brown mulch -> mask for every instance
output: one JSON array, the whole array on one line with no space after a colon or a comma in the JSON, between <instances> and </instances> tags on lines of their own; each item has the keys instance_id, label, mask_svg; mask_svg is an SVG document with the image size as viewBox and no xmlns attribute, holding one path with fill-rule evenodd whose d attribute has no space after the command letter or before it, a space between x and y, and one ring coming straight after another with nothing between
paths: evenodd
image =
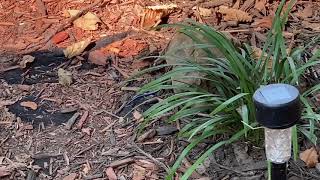
<instances>
[{"instance_id":1,"label":"brown mulch","mask_svg":"<svg viewBox=\"0 0 320 180\"><path fill-rule=\"evenodd\" d=\"M164 179L167 168L171 166L187 142L178 140L175 134L180 124L168 126L164 122L166 116L154 121L142 135L137 137L137 128L142 119L141 113L154 102L162 98L155 95L132 101L138 87L158 75L147 75L131 83L124 81L137 71L153 65L155 59L138 62L139 58L163 53L174 34L174 29L150 30L149 26L156 25L159 19L159 11L145 10L147 6L174 3L178 7L160 11L160 16L168 13L168 17L163 18L161 23L176 23L188 18L210 25L224 33L237 43L247 42L260 49L272 22L272 17L280 1L252 0L223 0L219 1L199 0L152 1L130 0L27 0L23 1L1 0L0 5L0 75L10 72L18 72L23 74L23 78L13 83L5 82L6 77L0 76L0 178L13 179L32 179L36 176L42 179L131 179ZM198 170L191 176L195 179L209 177L216 179L229 179L241 177L265 179L265 171L263 150L246 144L244 146L257 153L241 152L250 156L255 161L250 161L245 173L236 159L234 149L230 147L216 151L215 164L204 165L205 170ZM304 44L320 33L320 3L316 1L302 1L298 0L292 12L284 34L291 46ZM35 67L29 61L24 68L19 64L27 53L37 58L37 52L54 60L60 58L62 49L89 38L95 45L102 43L98 48L87 49L75 57L55 65L49 64L45 67L54 67L50 70L45 69L43 73L48 75L47 79L36 82L30 80L38 78L40 65ZM41 119L44 115L40 109L45 107L49 114L68 110L79 113L77 118L67 129L65 124L70 123L70 116L65 123L57 124L54 120L47 124L23 120L11 107L30 95L35 98L37 113L36 119ZM78 18L66 17L65 12L70 9L82 10L81 17L88 12L95 13L100 20L97 30L88 31L74 26L73 22ZM315 169L305 169L303 165L291 162L292 177L309 177L316 178L320 176ZM57 69L61 67L71 72L73 81L70 86L62 86L57 79ZM203 143L193 154L193 158L186 159L178 173L177 178L189 167L192 160L210 144ZM24 107L25 112L36 113L28 107ZM48 77L54 78L48 81Z\"/></svg>"}]
</instances>

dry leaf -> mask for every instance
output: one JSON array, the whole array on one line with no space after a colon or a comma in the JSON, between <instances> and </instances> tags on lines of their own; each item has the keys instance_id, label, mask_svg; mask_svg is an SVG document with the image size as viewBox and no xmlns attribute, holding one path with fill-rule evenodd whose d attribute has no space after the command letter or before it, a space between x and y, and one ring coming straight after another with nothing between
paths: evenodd
<instances>
[{"instance_id":1,"label":"dry leaf","mask_svg":"<svg viewBox=\"0 0 320 180\"><path fill-rule=\"evenodd\" d=\"M117 176L114 171L112 167L108 167L106 170L106 174L109 180L117 180Z\"/></svg>"},{"instance_id":2,"label":"dry leaf","mask_svg":"<svg viewBox=\"0 0 320 180\"><path fill-rule=\"evenodd\" d=\"M21 68L26 68L28 63L32 63L35 59L35 57L28 55L24 55L21 62L19 64Z\"/></svg>"},{"instance_id":3,"label":"dry leaf","mask_svg":"<svg viewBox=\"0 0 320 180\"><path fill-rule=\"evenodd\" d=\"M90 165L87 163L88 164L84 164L83 172L84 174L88 174L91 169Z\"/></svg>"},{"instance_id":4,"label":"dry leaf","mask_svg":"<svg viewBox=\"0 0 320 180\"><path fill-rule=\"evenodd\" d=\"M149 6L145 7L143 11L142 15L140 18L140 24L142 28L149 29L153 27L155 27L161 23L162 19L163 18L168 16L172 13L173 13L177 6L176 4L167 4L169 5L165 5Z\"/></svg>"},{"instance_id":5,"label":"dry leaf","mask_svg":"<svg viewBox=\"0 0 320 180\"><path fill-rule=\"evenodd\" d=\"M306 18L312 17L313 13L313 6L314 5L310 4L306 6L303 11L301 11L295 14L297 15L297 16L305 19Z\"/></svg>"},{"instance_id":6,"label":"dry leaf","mask_svg":"<svg viewBox=\"0 0 320 180\"><path fill-rule=\"evenodd\" d=\"M61 31L63 32L60 32L53 36L51 40L52 40L53 43L58 44L62 42L68 38L69 36L69 34L65 31Z\"/></svg>"},{"instance_id":7,"label":"dry leaf","mask_svg":"<svg viewBox=\"0 0 320 180\"><path fill-rule=\"evenodd\" d=\"M81 11L79 10L66 10L64 11L63 12L63 16L66 17L74 17Z\"/></svg>"},{"instance_id":8,"label":"dry leaf","mask_svg":"<svg viewBox=\"0 0 320 180\"><path fill-rule=\"evenodd\" d=\"M135 119L136 120L139 122L143 121L143 116L139 111L135 110L134 109L133 116Z\"/></svg>"},{"instance_id":9,"label":"dry leaf","mask_svg":"<svg viewBox=\"0 0 320 180\"><path fill-rule=\"evenodd\" d=\"M200 15L200 16L207 17L212 15L212 13L211 9L199 7L195 7L191 8L194 10L198 10Z\"/></svg>"},{"instance_id":10,"label":"dry leaf","mask_svg":"<svg viewBox=\"0 0 320 180\"><path fill-rule=\"evenodd\" d=\"M133 173L133 175L132 179L135 180L145 180L146 174L147 173L145 168L144 168L140 166L135 164L134 166L133 164L133 170L134 168Z\"/></svg>"},{"instance_id":11,"label":"dry leaf","mask_svg":"<svg viewBox=\"0 0 320 180\"><path fill-rule=\"evenodd\" d=\"M258 61L261 56L262 56L263 52L260 48L256 47L252 47L253 52L252 53L253 58ZM270 59L269 59L267 64L267 68L270 69L272 68L272 58L274 57L270 57ZM264 56L265 59L267 56L266 52L263 56Z\"/></svg>"},{"instance_id":12,"label":"dry leaf","mask_svg":"<svg viewBox=\"0 0 320 180\"><path fill-rule=\"evenodd\" d=\"M64 50L63 50L65 57L70 58L80 55L91 42L91 39L86 39L88 40L84 40L73 44L69 46Z\"/></svg>"},{"instance_id":13,"label":"dry leaf","mask_svg":"<svg viewBox=\"0 0 320 180\"><path fill-rule=\"evenodd\" d=\"M318 162L318 158L319 156L315 148L313 147L311 148L306 150L300 153L300 159L306 163L307 167L311 168L316 166L316 165Z\"/></svg>"},{"instance_id":14,"label":"dry leaf","mask_svg":"<svg viewBox=\"0 0 320 180\"><path fill-rule=\"evenodd\" d=\"M98 65L106 65L107 63L108 57L110 57L109 54L105 53L103 52L105 51L103 51L99 49L100 50L96 50L89 52L88 59L91 63Z\"/></svg>"},{"instance_id":15,"label":"dry leaf","mask_svg":"<svg viewBox=\"0 0 320 180\"><path fill-rule=\"evenodd\" d=\"M36 103L31 101L25 101L20 103L21 106L29 108L33 110L36 110L38 107Z\"/></svg>"},{"instance_id":16,"label":"dry leaf","mask_svg":"<svg viewBox=\"0 0 320 180\"><path fill-rule=\"evenodd\" d=\"M88 12L88 13L81 17L75 20L74 23L75 26L84 30L97 30L99 26L98 23L101 23L101 20L94 14L90 12Z\"/></svg>"},{"instance_id":17,"label":"dry leaf","mask_svg":"<svg viewBox=\"0 0 320 180\"><path fill-rule=\"evenodd\" d=\"M75 180L77 176L77 174L76 173L73 173L69 174L69 175L64 177L63 180Z\"/></svg>"},{"instance_id":18,"label":"dry leaf","mask_svg":"<svg viewBox=\"0 0 320 180\"><path fill-rule=\"evenodd\" d=\"M59 83L64 86L69 86L71 85L73 80L72 79L72 73L61 68L60 69L59 67L58 72Z\"/></svg>"},{"instance_id":19,"label":"dry leaf","mask_svg":"<svg viewBox=\"0 0 320 180\"><path fill-rule=\"evenodd\" d=\"M222 14L225 21L230 21L247 22L251 22L252 20L252 16L248 13L244 12L244 11L232 8L230 8L226 6L220 6L218 12Z\"/></svg>"},{"instance_id":20,"label":"dry leaf","mask_svg":"<svg viewBox=\"0 0 320 180\"><path fill-rule=\"evenodd\" d=\"M264 14L266 13L266 4L267 0L256 0L256 2L254 8L258 10Z\"/></svg>"},{"instance_id":21,"label":"dry leaf","mask_svg":"<svg viewBox=\"0 0 320 180\"><path fill-rule=\"evenodd\" d=\"M261 27L271 29L273 20L273 17L271 16L266 16L260 19L255 19L255 21L250 25L257 27Z\"/></svg>"},{"instance_id":22,"label":"dry leaf","mask_svg":"<svg viewBox=\"0 0 320 180\"><path fill-rule=\"evenodd\" d=\"M12 170L12 169L9 168L4 166L0 166L0 177L4 177L10 175Z\"/></svg>"}]
</instances>

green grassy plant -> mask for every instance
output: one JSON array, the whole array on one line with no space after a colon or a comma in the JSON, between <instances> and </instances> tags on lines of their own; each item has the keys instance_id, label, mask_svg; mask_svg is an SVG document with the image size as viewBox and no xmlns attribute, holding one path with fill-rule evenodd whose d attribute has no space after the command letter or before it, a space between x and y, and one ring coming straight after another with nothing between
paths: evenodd
<instances>
[{"instance_id":1,"label":"green grassy plant","mask_svg":"<svg viewBox=\"0 0 320 180\"><path fill-rule=\"evenodd\" d=\"M283 0L278 9L275 16L273 26L268 35L267 41L265 42L262 55L258 59L254 58L252 48L248 45L244 45L240 48L236 47L225 35L208 26L191 21L173 25L179 32L184 34L191 38L196 44L191 47L181 47L186 48L202 49L206 54L206 57L202 57L205 63L200 63L191 58L180 57L172 55L172 57L164 56L161 58L174 58L179 59L181 63L177 63L174 68L159 78L145 85L141 89L141 93L145 92L165 90L179 90L169 96L162 101L149 108L144 114L145 120L140 127L148 124L151 120L171 111L175 111L175 114L170 117L168 121L173 122L180 120L184 126L178 135L183 138L188 138L190 143L182 152L171 169L167 177L168 180L173 178L182 161L195 146L207 139L221 135L227 135L231 138L215 143L202 154L197 159L181 178L183 180L188 179L192 173L213 151L222 146L238 140L242 137L247 137L258 125L255 120L255 112L252 97L255 90L260 87L272 83L287 83L299 87L302 80L302 76L308 68L319 63L320 52L318 50L306 63L301 60L302 53L306 50L306 47L297 48L288 53L286 43L282 33L288 18L289 11L295 2L291 1L288 5L287 11L282 9L286 1ZM303 93L301 96L301 100L304 106L303 115L303 119L306 124L302 124L294 128L293 143L295 159L298 151L297 132L301 132L314 143L316 143L315 131L320 115L316 114L307 97L319 90L320 85L316 85ZM207 89L194 85L172 84L172 77L191 72L201 73L203 76L183 76L188 79L197 78L209 84L211 88ZM211 51L212 48L216 48L223 54L224 58L217 58ZM143 73L155 70L172 65L161 65L141 72ZM272 66L267 67L271 62Z\"/></svg>"}]
</instances>

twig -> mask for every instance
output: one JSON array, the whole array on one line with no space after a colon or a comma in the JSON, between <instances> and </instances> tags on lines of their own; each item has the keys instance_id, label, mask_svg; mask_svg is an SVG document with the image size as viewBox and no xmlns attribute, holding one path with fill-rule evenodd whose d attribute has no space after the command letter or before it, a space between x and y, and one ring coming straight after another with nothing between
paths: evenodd
<instances>
[{"instance_id":1,"label":"twig","mask_svg":"<svg viewBox=\"0 0 320 180\"><path fill-rule=\"evenodd\" d=\"M0 146L1 148L3 144L9 139L10 135L11 134L7 135L5 139L1 141Z\"/></svg>"},{"instance_id":2,"label":"twig","mask_svg":"<svg viewBox=\"0 0 320 180\"><path fill-rule=\"evenodd\" d=\"M163 163L156 159L146 152L139 147L136 143L132 142L133 147L134 147L137 152L142 154L147 157L159 166L163 168L168 174L169 172L169 168Z\"/></svg>"},{"instance_id":3,"label":"twig","mask_svg":"<svg viewBox=\"0 0 320 180\"><path fill-rule=\"evenodd\" d=\"M252 173L248 173L236 170L233 168L227 167L222 165L215 162L213 162L215 165L220 167L220 168L228 170L234 172L243 176L248 176L252 175Z\"/></svg>"},{"instance_id":4,"label":"twig","mask_svg":"<svg viewBox=\"0 0 320 180\"><path fill-rule=\"evenodd\" d=\"M9 68L0 69L0 73L1 73L13 70L18 69L21 67L18 65L14 65L16 66L7 67Z\"/></svg>"},{"instance_id":5,"label":"twig","mask_svg":"<svg viewBox=\"0 0 320 180\"><path fill-rule=\"evenodd\" d=\"M121 87L121 91L134 91L135 92L139 91L140 88L138 87Z\"/></svg>"},{"instance_id":6,"label":"twig","mask_svg":"<svg viewBox=\"0 0 320 180\"><path fill-rule=\"evenodd\" d=\"M68 130L70 130L78 117L80 116L80 113L75 113L67 122L65 125L65 128Z\"/></svg>"},{"instance_id":7,"label":"twig","mask_svg":"<svg viewBox=\"0 0 320 180\"><path fill-rule=\"evenodd\" d=\"M84 179L84 180L88 180L102 178L103 176L104 175L100 173L98 174L97 174L89 176L85 176Z\"/></svg>"},{"instance_id":8,"label":"twig","mask_svg":"<svg viewBox=\"0 0 320 180\"><path fill-rule=\"evenodd\" d=\"M122 165L127 164L134 162L134 159L132 158L126 158L126 159L115 161L108 165L106 166L109 167L117 167Z\"/></svg>"},{"instance_id":9,"label":"twig","mask_svg":"<svg viewBox=\"0 0 320 180\"><path fill-rule=\"evenodd\" d=\"M53 160L54 159L50 158L49 165L49 174L52 175L53 173Z\"/></svg>"},{"instance_id":10,"label":"twig","mask_svg":"<svg viewBox=\"0 0 320 180\"><path fill-rule=\"evenodd\" d=\"M130 76L117 66L114 64L112 64L112 68L113 66L120 74L126 78L129 78Z\"/></svg>"},{"instance_id":11,"label":"twig","mask_svg":"<svg viewBox=\"0 0 320 180\"><path fill-rule=\"evenodd\" d=\"M95 146L97 145L95 144L94 144L90 146L81 151L74 156L76 157L91 149Z\"/></svg>"},{"instance_id":12,"label":"twig","mask_svg":"<svg viewBox=\"0 0 320 180\"><path fill-rule=\"evenodd\" d=\"M81 129L83 125L88 117L89 113L88 111L85 111L81 118L80 119L77 125L77 128L80 129Z\"/></svg>"}]
</instances>

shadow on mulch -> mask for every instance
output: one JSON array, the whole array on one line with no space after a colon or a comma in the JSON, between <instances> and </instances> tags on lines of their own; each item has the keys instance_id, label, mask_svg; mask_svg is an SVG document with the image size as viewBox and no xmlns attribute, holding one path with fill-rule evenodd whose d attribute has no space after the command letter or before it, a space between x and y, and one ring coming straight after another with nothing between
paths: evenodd
<instances>
[{"instance_id":1,"label":"shadow on mulch","mask_svg":"<svg viewBox=\"0 0 320 180\"><path fill-rule=\"evenodd\" d=\"M40 125L38 124L43 123L45 125L59 125L66 122L73 116L74 112L64 113L58 112L53 110L51 102L46 102L48 101L39 102L42 101L34 96L30 95L31 96L23 97L23 98L12 105L8 106L9 111L14 114L18 117L20 117L22 121L31 123L35 126ZM21 106L20 103L25 101L30 101L34 102L38 104L38 108L35 110Z\"/></svg>"},{"instance_id":2,"label":"shadow on mulch","mask_svg":"<svg viewBox=\"0 0 320 180\"><path fill-rule=\"evenodd\" d=\"M4 79L8 84L25 84L30 85L38 83L57 83L58 81L57 69L65 63L69 63L66 58L60 54L55 53L46 51L40 51L29 54L35 58L34 62L30 63L27 68L23 69L16 69L4 72L5 73L0 74L0 79ZM42 100L33 95L28 95L30 96L23 97L18 101L12 105L8 106L9 111L14 114L18 117L20 117L22 121L32 123L35 127L41 123L45 125L59 125L68 121L69 117L70 119L75 112L63 113L55 111L52 107L53 106L52 102L45 101L39 102ZM37 103L38 108L35 110L21 106L20 103L26 101L31 101Z\"/></svg>"}]
</instances>

